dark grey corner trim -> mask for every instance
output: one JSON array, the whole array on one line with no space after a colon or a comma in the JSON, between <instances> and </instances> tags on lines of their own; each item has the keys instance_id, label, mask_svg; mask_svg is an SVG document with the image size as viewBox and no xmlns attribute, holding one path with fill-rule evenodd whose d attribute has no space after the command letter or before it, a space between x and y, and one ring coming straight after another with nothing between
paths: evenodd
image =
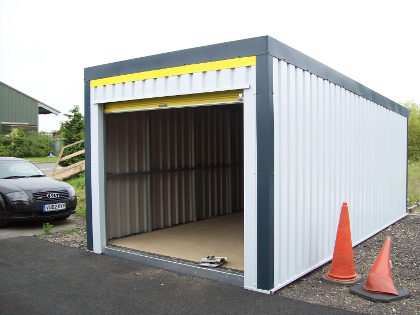
<instances>
[{"instance_id":1,"label":"dark grey corner trim","mask_svg":"<svg viewBox=\"0 0 420 315\"><path fill-rule=\"evenodd\" d=\"M270 290L274 287L274 126L273 103L273 57L269 55L257 56L256 65L256 105L258 110L256 114L257 134L257 289Z\"/></svg>"},{"instance_id":2,"label":"dark grey corner trim","mask_svg":"<svg viewBox=\"0 0 420 315\"><path fill-rule=\"evenodd\" d=\"M85 80L88 80L137 72L164 68L197 63L241 57L258 55L267 53L267 44L268 36L258 37L217 44L188 49L160 54L101 65L87 68L84 70Z\"/></svg>"},{"instance_id":3,"label":"dark grey corner trim","mask_svg":"<svg viewBox=\"0 0 420 315\"><path fill-rule=\"evenodd\" d=\"M152 267L160 268L165 270L188 275L217 281L240 287L244 287L244 275L238 272L231 272L227 270L205 268L196 265L174 260L168 258L146 253L134 251L117 247L107 246L105 249L104 253L108 255L122 259L128 260Z\"/></svg>"},{"instance_id":4,"label":"dark grey corner trim","mask_svg":"<svg viewBox=\"0 0 420 315\"><path fill-rule=\"evenodd\" d=\"M277 40L271 37L268 37L268 46L269 54L278 59L283 60L300 68L316 75L346 89L375 103L408 118L410 113L408 109L370 89L350 78L329 67Z\"/></svg>"},{"instance_id":5,"label":"dark grey corner trim","mask_svg":"<svg viewBox=\"0 0 420 315\"><path fill-rule=\"evenodd\" d=\"M85 81L84 84L85 99L84 100L84 127L85 161L85 181L86 203L86 218L87 240L87 249L91 251L93 250L93 244L92 221L92 209L91 186L91 145L90 138L91 140L90 115L90 81Z\"/></svg>"}]
</instances>

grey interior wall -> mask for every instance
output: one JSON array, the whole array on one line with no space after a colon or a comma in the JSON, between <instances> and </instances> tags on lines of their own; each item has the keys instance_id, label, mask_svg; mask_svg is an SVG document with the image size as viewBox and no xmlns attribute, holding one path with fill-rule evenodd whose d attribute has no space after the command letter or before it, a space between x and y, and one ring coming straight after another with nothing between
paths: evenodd
<instances>
[{"instance_id":1,"label":"grey interior wall","mask_svg":"<svg viewBox=\"0 0 420 315\"><path fill-rule=\"evenodd\" d=\"M148 196L150 188L150 162L148 153L149 143L149 121L147 115L138 113L126 113L128 114L106 115L106 155L105 159L106 163L107 178L106 185L106 203L107 209L106 213L107 229L108 235L111 237L151 230L150 225L148 211Z\"/></svg>"},{"instance_id":2,"label":"grey interior wall","mask_svg":"<svg viewBox=\"0 0 420 315\"><path fill-rule=\"evenodd\" d=\"M106 162L107 182L106 215L108 239L157 229L243 210L243 116L242 105L220 105L218 106L144 111L106 115Z\"/></svg>"}]
</instances>

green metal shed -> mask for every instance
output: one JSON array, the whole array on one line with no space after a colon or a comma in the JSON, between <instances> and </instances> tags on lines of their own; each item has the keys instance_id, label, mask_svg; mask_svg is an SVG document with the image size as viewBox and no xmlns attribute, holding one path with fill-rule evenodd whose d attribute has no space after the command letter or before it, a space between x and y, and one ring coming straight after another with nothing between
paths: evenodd
<instances>
[{"instance_id":1,"label":"green metal shed","mask_svg":"<svg viewBox=\"0 0 420 315\"><path fill-rule=\"evenodd\" d=\"M14 128L20 128L26 130L31 130L38 131L38 114L52 114L59 115L59 111L8 85L0 81L0 133L8 133Z\"/></svg>"}]
</instances>

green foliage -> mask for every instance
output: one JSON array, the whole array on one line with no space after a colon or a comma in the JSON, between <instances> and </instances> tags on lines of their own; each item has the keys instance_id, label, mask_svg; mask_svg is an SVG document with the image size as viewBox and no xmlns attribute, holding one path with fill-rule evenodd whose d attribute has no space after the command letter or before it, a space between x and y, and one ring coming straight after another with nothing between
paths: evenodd
<instances>
[{"instance_id":1,"label":"green foliage","mask_svg":"<svg viewBox=\"0 0 420 315\"><path fill-rule=\"evenodd\" d=\"M60 136L64 138L64 145L67 145L83 139L84 135L84 119L83 115L79 112L79 106L75 105L70 111L70 113L64 115L68 118L65 121L60 123L59 137Z\"/></svg>"},{"instance_id":2,"label":"green foliage","mask_svg":"<svg viewBox=\"0 0 420 315\"><path fill-rule=\"evenodd\" d=\"M51 229L53 226L52 224L48 223L43 223L43 229L44 235L50 235L51 233Z\"/></svg>"},{"instance_id":3,"label":"green foliage","mask_svg":"<svg viewBox=\"0 0 420 315\"><path fill-rule=\"evenodd\" d=\"M419 105L412 102L406 102L404 105L411 111L409 120L408 121L408 160L413 162L416 161L420 161L420 110Z\"/></svg>"},{"instance_id":4,"label":"green foliage","mask_svg":"<svg viewBox=\"0 0 420 315\"><path fill-rule=\"evenodd\" d=\"M43 132L38 133L34 131L25 132L20 129L13 129L9 135L0 135L0 156L27 157L43 156L47 156L51 151L52 137Z\"/></svg>"},{"instance_id":5,"label":"green foliage","mask_svg":"<svg viewBox=\"0 0 420 315\"><path fill-rule=\"evenodd\" d=\"M86 211L85 190L85 172L82 172L77 175L72 177L65 180L68 184L72 185L76 192L77 197L78 201L77 202L76 215L84 217L86 216Z\"/></svg>"},{"instance_id":6,"label":"green foliage","mask_svg":"<svg viewBox=\"0 0 420 315\"><path fill-rule=\"evenodd\" d=\"M416 203L420 202L420 162L415 162L413 163L409 163L408 166L408 181L407 198L407 202L408 206L412 205Z\"/></svg>"},{"instance_id":7,"label":"green foliage","mask_svg":"<svg viewBox=\"0 0 420 315\"><path fill-rule=\"evenodd\" d=\"M403 105L411 111L409 120L408 121L408 141L407 145L408 153L408 172L407 185L408 183L407 192L407 202L408 206L412 205L416 203L420 202L420 109L419 105L412 102L407 102Z\"/></svg>"},{"instance_id":8,"label":"green foliage","mask_svg":"<svg viewBox=\"0 0 420 315\"><path fill-rule=\"evenodd\" d=\"M84 119L83 115L79 112L79 106L75 105L70 111L69 114L64 114L67 118L65 121L60 123L59 136L63 138L65 146L76 142L84 139ZM84 148L84 144L82 143L71 147L64 150L63 156L82 150ZM60 165L67 166L83 160L85 155L80 155L65 161L61 162Z\"/></svg>"}]
</instances>

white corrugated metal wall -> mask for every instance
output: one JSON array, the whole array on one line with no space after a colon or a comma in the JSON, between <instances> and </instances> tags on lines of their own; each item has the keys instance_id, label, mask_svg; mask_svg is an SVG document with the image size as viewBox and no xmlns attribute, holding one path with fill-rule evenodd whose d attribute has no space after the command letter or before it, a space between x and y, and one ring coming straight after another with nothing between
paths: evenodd
<instances>
[{"instance_id":1,"label":"white corrugated metal wall","mask_svg":"<svg viewBox=\"0 0 420 315\"><path fill-rule=\"evenodd\" d=\"M285 62L274 58L273 71L275 143L275 201L275 289L283 286L329 260L332 256L337 226L342 202L347 201L349 206L353 244L358 243L405 215L406 195L406 148L407 118L369 101L330 82Z\"/></svg>"},{"instance_id":2,"label":"white corrugated metal wall","mask_svg":"<svg viewBox=\"0 0 420 315\"><path fill-rule=\"evenodd\" d=\"M255 73L255 66L243 67L213 71L199 72L174 76L170 76L130 82L91 87L91 103L106 103L140 99L161 97L219 91L242 89L249 88L251 78Z\"/></svg>"}]
</instances>

